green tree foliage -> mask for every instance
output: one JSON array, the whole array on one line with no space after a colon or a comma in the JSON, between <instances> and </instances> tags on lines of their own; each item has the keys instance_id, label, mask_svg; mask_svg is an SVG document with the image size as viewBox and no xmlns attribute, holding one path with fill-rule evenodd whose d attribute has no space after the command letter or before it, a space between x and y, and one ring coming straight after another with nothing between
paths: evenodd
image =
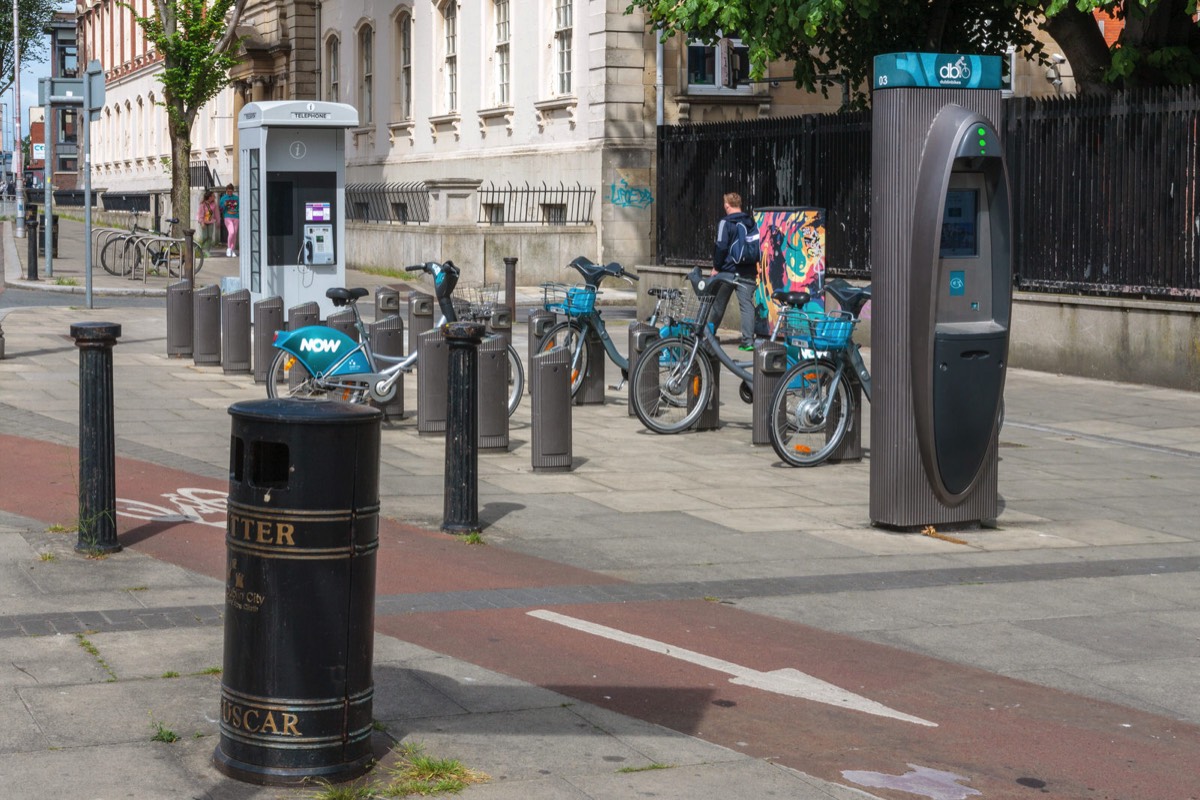
<instances>
[{"instance_id":1,"label":"green tree foliage","mask_svg":"<svg viewBox=\"0 0 1200 800\"><path fill-rule=\"evenodd\" d=\"M155 0L153 17L140 16L130 4L122 3L132 11L148 40L163 57L164 68L158 77L163 86L163 105L167 111L168 132L171 143L170 165L172 181L171 197L173 213L183 221L190 218L190 183L191 131L200 108L219 93L229 82L229 70L240 60L237 50L239 43L234 31L247 0Z\"/></svg>"},{"instance_id":2,"label":"green tree foliage","mask_svg":"<svg viewBox=\"0 0 1200 800\"><path fill-rule=\"evenodd\" d=\"M664 38L679 34L711 41L722 35L739 38L748 46L755 77L761 77L768 63L782 58L794 63L793 76L799 86L827 93L831 77L849 84L855 104L864 105L875 54L914 51L1003 55L1010 44L1032 58L1045 59L1042 44L1035 39L1035 27L1044 28L1056 41L1073 67L1076 82L1084 92L1103 92L1115 85L1190 83L1200 74L1200 30L1194 22L1196 0L632 0L626 12L642 11L649 26L661 28ZM1110 52L1091 12L1100 9L1125 19L1126 30Z\"/></svg>"},{"instance_id":3,"label":"green tree foliage","mask_svg":"<svg viewBox=\"0 0 1200 800\"><path fill-rule=\"evenodd\" d=\"M44 28L50 21L56 9L55 0L18 0L18 9L21 64L40 62L45 56L47 37ZM0 25L0 95L8 91L14 81L14 69L13 26L11 18L12 0L0 0L6 3L4 18Z\"/></svg>"}]
</instances>

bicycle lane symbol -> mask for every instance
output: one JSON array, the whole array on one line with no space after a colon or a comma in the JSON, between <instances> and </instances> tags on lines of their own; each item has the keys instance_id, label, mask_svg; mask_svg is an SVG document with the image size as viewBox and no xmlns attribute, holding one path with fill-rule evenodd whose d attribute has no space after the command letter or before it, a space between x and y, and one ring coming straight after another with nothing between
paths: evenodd
<instances>
[{"instance_id":1,"label":"bicycle lane symbol","mask_svg":"<svg viewBox=\"0 0 1200 800\"><path fill-rule=\"evenodd\" d=\"M123 498L116 498L116 512L118 516L158 523L196 523L222 529L226 528L226 514L227 492L219 490L192 488L181 488L160 495L168 505L158 505L148 502Z\"/></svg>"}]
</instances>

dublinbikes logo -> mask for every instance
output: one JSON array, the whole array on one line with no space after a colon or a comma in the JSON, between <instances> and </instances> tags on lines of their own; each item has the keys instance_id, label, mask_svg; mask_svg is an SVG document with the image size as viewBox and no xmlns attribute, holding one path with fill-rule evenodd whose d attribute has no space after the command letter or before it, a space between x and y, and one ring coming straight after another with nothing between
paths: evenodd
<instances>
[{"instance_id":1,"label":"dublinbikes logo","mask_svg":"<svg viewBox=\"0 0 1200 800\"><path fill-rule=\"evenodd\" d=\"M972 75L972 70L968 57L960 56L955 60L950 60L953 56L948 56L945 61L941 61L935 66L939 85L962 86L967 85Z\"/></svg>"}]
</instances>

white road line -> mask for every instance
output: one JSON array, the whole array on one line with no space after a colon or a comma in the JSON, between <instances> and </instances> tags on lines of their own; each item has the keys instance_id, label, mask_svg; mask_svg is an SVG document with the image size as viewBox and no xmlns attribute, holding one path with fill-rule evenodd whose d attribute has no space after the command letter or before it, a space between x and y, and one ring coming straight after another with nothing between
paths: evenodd
<instances>
[{"instance_id":1,"label":"white road line","mask_svg":"<svg viewBox=\"0 0 1200 800\"><path fill-rule=\"evenodd\" d=\"M936 723L903 713L792 668L787 668L763 672L624 631L546 610L534 610L526 613L532 617L687 662L712 670L732 675L730 683L762 690L925 726L937 727Z\"/></svg>"}]
</instances>

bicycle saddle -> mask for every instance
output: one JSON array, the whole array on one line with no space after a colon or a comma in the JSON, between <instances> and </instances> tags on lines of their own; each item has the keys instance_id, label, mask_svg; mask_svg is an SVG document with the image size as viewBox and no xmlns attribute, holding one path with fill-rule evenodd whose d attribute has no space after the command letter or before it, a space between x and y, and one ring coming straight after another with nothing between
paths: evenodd
<instances>
[{"instance_id":1,"label":"bicycle saddle","mask_svg":"<svg viewBox=\"0 0 1200 800\"><path fill-rule=\"evenodd\" d=\"M811 300L811 296L808 292L802 291L797 291L777 290L772 295L772 299L786 306L794 308L801 308Z\"/></svg>"},{"instance_id":2,"label":"bicycle saddle","mask_svg":"<svg viewBox=\"0 0 1200 800\"><path fill-rule=\"evenodd\" d=\"M335 306L342 306L354 302L363 297L369 295L369 290L363 287L349 288L334 287L326 290L326 296L332 300Z\"/></svg>"},{"instance_id":3,"label":"bicycle saddle","mask_svg":"<svg viewBox=\"0 0 1200 800\"><path fill-rule=\"evenodd\" d=\"M576 268L583 276L588 286L598 287L601 280L605 277L620 277L625 273L623 268L618 262L611 262L606 265L596 264L585 257L581 256L571 261L569 266Z\"/></svg>"},{"instance_id":4,"label":"bicycle saddle","mask_svg":"<svg viewBox=\"0 0 1200 800\"><path fill-rule=\"evenodd\" d=\"M834 297L842 308L857 318L865 304L871 300L871 284L864 287L855 287L843 279L839 278L826 283L826 291Z\"/></svg>"}]
</instances>

